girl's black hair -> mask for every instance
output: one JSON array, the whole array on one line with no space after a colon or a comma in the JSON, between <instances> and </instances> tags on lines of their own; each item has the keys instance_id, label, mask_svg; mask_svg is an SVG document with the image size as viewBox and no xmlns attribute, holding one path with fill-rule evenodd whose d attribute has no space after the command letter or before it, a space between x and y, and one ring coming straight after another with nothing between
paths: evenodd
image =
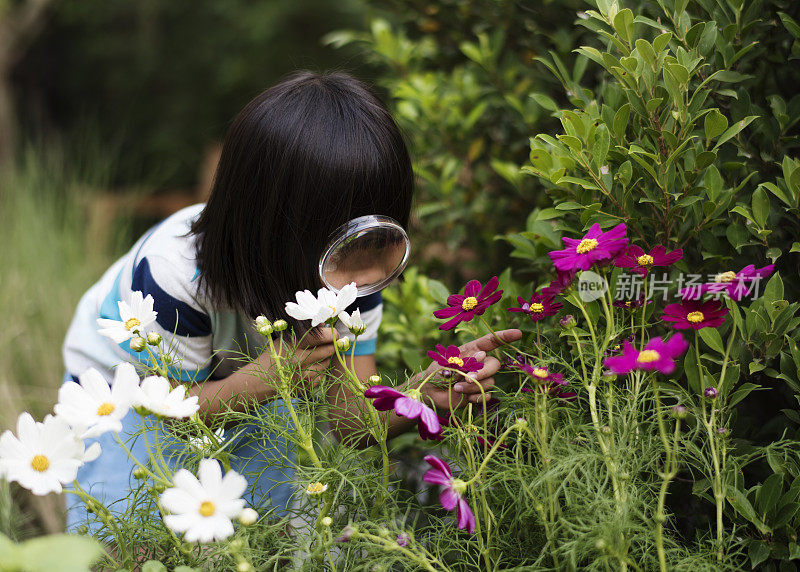
<instances>
[{"instance_id":1,"label":"girl's black hair","mask_svg":"<svg viewBox=\"0 0 800 572\"><path fill-rule=\"evenodd\" d=\"M299 323L285 314L285 302L294 300L295 292L306 288L315 292L322 285L318 273L318 261L333 230L353 218L370 214L388 215L407 228L412 203L413 177L410 156L397 125L381 101L364 84L348 74L302 71L294 73L256 97L239 113L227 131L210 198L191 231L197 238L197 257L201 286L216 305L224 304L251 318L263 314L273 319L286 318L295 331L304 332L309 323Z\"/></svg>"}]
</instances>

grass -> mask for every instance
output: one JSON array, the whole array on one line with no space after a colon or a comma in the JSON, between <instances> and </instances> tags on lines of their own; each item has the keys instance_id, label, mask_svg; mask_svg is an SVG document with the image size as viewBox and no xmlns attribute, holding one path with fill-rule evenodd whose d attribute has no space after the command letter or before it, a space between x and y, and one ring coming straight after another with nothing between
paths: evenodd
<instances>
[{"instance_id":1,"label":"grass","mask_svg":"<svg viewBox=\"0 0 800 572\"><path fill-rule=\"evenodd\" d=\"M64 153L50 149L45 153L29 149L23 155L17 166L0 172L0 315L4 319L0 331L0 431L14 427L19 414L26 410L39 419L52 410L63 375L61 345L78 301L83 293L102 273L113 260L126 233L125 225L102 220L102 213L98 213L97 189L103 188L109 168L100 161L87 168L87 163L68 160ZM41 498L25 495L21 489L0 483L0 531L15 537L24 536L37 532L53 532L61 529L63 517L62 499L53 495Z\"/></svg>"}]
</instances>

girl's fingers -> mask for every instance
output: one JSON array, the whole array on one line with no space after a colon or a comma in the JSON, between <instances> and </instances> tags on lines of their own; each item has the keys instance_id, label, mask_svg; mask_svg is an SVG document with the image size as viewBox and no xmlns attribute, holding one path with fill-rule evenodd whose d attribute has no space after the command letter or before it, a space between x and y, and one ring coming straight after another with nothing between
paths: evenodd
<instances>
[{"instance_id":1,"label":"girl's fingers","mask_svg":"<svg viewBox=\"0 0 800 572\"><path fill-rule=\"evenodd\" d=\"M454 384L453 389L454 393L469 394L481 393L481 387L485 393L486 392L493 388L495 383L494 378L491 377L480 380L480 382L461 381Z\"/></svg>"},{"instance_id":2,"label":"girl's fingers","mask_svg":"<svg viewBox=\"0 0 800 572\"><path fill-rule=\"evenodd\" d=\"M314 347L333 343L334 339L333 334L330 328L325 328L318 331L316 336L309 334L306 335L299 345L300 348L312 348Z\"/></svg>"},{"instance_id":3,"label":"girl's fingers","mask_svg":"<svg viewBox=\"0 0 800 572\"><path fill-rule=\"evenodd\" d=\"M484 360L483 364L483 368L477 372L477 379L483 379L492 376L499 371L502 364L499 360L493 357L489 357Z\"/></svg>"}]
</instances>

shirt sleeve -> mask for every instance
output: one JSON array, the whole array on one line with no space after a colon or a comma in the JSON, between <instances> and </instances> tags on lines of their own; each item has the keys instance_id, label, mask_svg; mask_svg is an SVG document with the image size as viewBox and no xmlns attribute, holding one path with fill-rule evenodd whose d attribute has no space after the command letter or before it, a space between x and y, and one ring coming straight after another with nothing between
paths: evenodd
<instances>
[{"instance_id":1,"label":"shirt sleeve","mask_svg":"<svg viewBox=\"0 0 800 572\"><path fill-rule=\"evenodd\" d=\"M370 355L375 354L378 330L382 319L382 296L380 291L366 296L357 298L355 302L345 310L350 314L356 310L360 310L360 315L366 326L364 334L360 335L353 346L345 353L348 355ZM353 340L353 335L347 332L346 336Z\"/></svg>"},{"instance_id":2,"label":"shirt sleeve","mask_svg":"<svg viewBox=\"0 0 800 572\"><path fill-rule=\"evenodd\" d=\"M153 300L153 310L157 312L156 321L145 328L145 334L152 332L158 333L162 339L160 347L166 349L169 360L168 370L171 378L183 381L205 381L211 373L212 353L212 321L210 315L197 301L196 272L189 276L185 266L172 263L167 258L157 255L149 255L138 260L132 269L129 286L121 282L119 289L120 300L128 300L134 291L140 291L144 297L151 296ZM131 349L128 341L120 346L142 362L152 367L152 359L147 351L137 353ZM157 354L158 350L149 346Z\"/></svg>"}]
</instances>

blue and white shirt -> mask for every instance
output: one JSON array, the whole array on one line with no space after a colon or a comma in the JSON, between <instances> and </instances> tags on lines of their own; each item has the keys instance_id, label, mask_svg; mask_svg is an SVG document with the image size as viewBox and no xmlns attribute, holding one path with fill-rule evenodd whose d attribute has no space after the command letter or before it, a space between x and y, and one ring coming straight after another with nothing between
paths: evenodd
<instances>
[{"instance_id":1,"label":"blue and white shirt","mask_svg":"<svg viewBox=\"0 0 800 572\"><path fill-rule=\"evenodd\" d=\"M216 308L199 289L199 272L196 262L196 237L189 234L191 226L205 206L198 204L180 210L149 231L92 286L81 299L65 340L63 351L67 373L74 379L90 367L94 367L110 381L113 377L113 367L124 361L147 361L147 352L135 353L127 341L119 345L98 333L97 318L120 320L118 301L130 302L132 292L139 291L153 297L157 320L145 330L159 333L177 360L172 371L172 377L188 382L223 379L246 363L243 354L255 359L265 340L255 330L251 319L229 308ZM382 312L382 301L380 293L359 298L347 311L351 312L358 308L367 327L354 349L357 355L373 355Z\"/></svg>"}]
</instances>

